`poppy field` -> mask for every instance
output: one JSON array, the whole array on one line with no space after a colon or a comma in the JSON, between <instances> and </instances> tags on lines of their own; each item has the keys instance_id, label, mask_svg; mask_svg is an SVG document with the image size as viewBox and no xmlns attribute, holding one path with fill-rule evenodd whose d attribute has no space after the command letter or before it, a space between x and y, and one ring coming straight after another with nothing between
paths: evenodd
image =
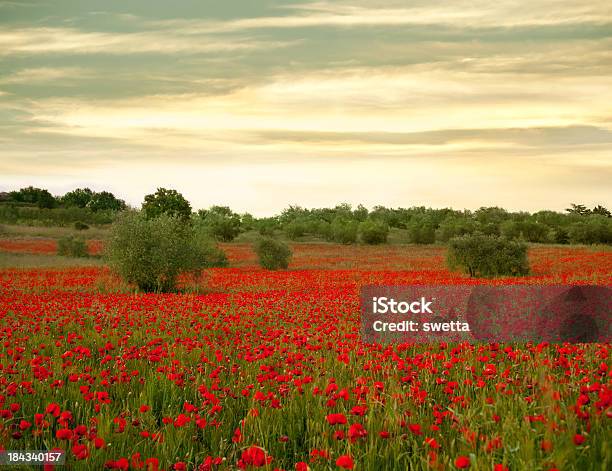
<instances>
[{"instance_id":1,"label":"poppy field","mask_svg":"<svg viewBox=\"0 0 612 471\"><path fill-rule=\"evenodd\" d=\"M0 273L0 448L7 450L65 450L67 469L220 470L240 469L297 470L381 469L570 470L610 469L612 465L612 388L609 344L467 344L387 345L363 343L360 338L359 289L365 284L464 284L469 283L612 284L612 251L577 247L539 246L530 248L531 275L517 279L475 280L445 269L443 247L389 246L370 247L323 244L293 244L294 256L288 271L269 272L258 268L250 244L223 244L231 267L205 270L199 278L183 278L181 294L136 294L103 266L48 269L1 268ZM52 242L45 241L3 241L0 251L52 253ZM90 251L98 253L101 243L90 242Z\"/></svg>"}]
</instances>

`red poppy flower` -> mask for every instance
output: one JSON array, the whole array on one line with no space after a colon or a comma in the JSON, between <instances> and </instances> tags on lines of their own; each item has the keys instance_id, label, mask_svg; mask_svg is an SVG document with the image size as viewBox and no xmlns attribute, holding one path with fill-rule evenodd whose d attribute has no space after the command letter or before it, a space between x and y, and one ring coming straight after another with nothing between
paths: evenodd
<instances>
[{"instance_id":1,"label":"red poppy flower","mask_svg":"<svg viewBox=\"0 0 612 471\"><path fill-rule=\"evenodd\" d=\"M341 468L350 470L353 469L354 465L353 459L348 455L341 455L336 461L336 465Z\"/></svg>"},{"instance_id":2,"label":"red poppy flower","mask_svg":"<svg viewBox=\"0 0 612 471\"><path fill-rule=\"evenodd\" d=\"M465 469L469 467L470 465L470 458L466 456L460 456L455 459L454 463L457 468L461 469Z\"/></svg>"}]
</instances>

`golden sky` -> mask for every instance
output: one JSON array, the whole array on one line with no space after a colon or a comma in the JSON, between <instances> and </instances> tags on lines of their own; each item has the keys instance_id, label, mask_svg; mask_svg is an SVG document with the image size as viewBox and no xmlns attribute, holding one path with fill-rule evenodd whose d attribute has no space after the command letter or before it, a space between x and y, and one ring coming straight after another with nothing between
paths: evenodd
<instances>
[{"instance_id":1,"label":"golden sky","mask_svg":"<svg viewBox=\"0 0 612 471\"><path fill-rule=\"evenodd\" d=\"M524 210L563 209L572 202L611 205L612 199L612 3L605 1L374 1L130 1L0 1L0 191L32 184L59 194L79 186L110 190L135 205L159 186L178 189L198 208L219 204L260 215L270 215L293 203L309 207L347 202L364 205L453 207L459 209L495 205Z\"/></svg>"}]
</instances>

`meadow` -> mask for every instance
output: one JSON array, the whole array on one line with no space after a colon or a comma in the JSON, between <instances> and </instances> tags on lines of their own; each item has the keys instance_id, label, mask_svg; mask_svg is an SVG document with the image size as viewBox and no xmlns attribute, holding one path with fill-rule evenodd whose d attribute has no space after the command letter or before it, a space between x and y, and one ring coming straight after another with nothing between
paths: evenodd
<instances>
[{"instance_id":1,"label":"meadow","mask_svg":"<svg viewBox=\"0 0 612 471\"><path fill-rule=\"evenodd\" d=\"M474 280L446 269L443 246L390 245L376 246L294 243L290 270L273 272L260 269L249 243L222 244L231 266L206 270L198 277L182 278L180 294L137 294L108 270L99 258L79 260L56 256L57 243L43 234L19 236L0 239L0 446L8 450L63 449L67 454L67 469L133 469L158 470L275 469L294 470L359 469L591 470L612 468L612 403L609 344L472 344L386 345L362 343L359 330L359 288L366 284L567 283L612 285L612 250L597 247L533 245L529 250L531 275L516 279ZM95 238L87 242L91 255L99 255L104 243Z\"/></svg>"}]
</instances>

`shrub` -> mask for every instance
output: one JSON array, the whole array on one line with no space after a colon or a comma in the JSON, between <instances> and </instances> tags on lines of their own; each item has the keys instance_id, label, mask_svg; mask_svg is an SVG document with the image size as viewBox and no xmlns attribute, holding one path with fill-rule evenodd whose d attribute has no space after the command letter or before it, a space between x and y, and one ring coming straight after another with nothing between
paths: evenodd
<instances>
[{"instance_id":1,"label":"shrub","mask_svg":"<svg viewBox=\"0 0 612 471\"><path fill-rule=\"evenodd\" d=\"M285 233L290 240L296 240L305 235L307 231L306 223L302 221L298 220L294 220L286 225L284 228Z\"/></svg>"},{"instance_id":2,"label":"shrub","mask_svg":"<svg viewBox=\"0 0 612 471\"><path fill-rule=\"evenodd\" d=\"M583 221L574 223L569 227L568 234L570 242L574 244L612 244L612 219L602 216L590 216Z\"/></svg>"},{"instance_id":3,"label":"shrub","mask_svg":"<svg viewBox=\"0 0 612 471\"><path fill-rule=\"evenodd\" d=\"M509 220L504 222L500 226L500 231L502 236L511 239L520 239L536 243L545 243L554 240L555 235L551 228L544 224L538 222L526 220L519 221Z\"/></svg>"},{"instance_id":4,"label":"shrub","mask_svg":"<svg viewBox=\"0 0 612 471\"><path fill-rule=\"evenodd\" d=\"M409 238L411 243L418 244L433 244L435 241L435 227L432 222L428 221L416 220L408 224L407 227Z\"/></svg>"},{"instance_id":5,"label":"shrub","mask_svg":"<svg viewBox=\"0 0 612 471\"><path fill-rule=\"evenodd\" d=\"M85 208L91 200L94 193L91 189L87 188L78 188L74 190L67 193L60 199L61 203L67 207L74 207Z\"/></svg>"},{"instance_id":6,"label":"shrub","mask_svg":"<svg viewBox=\"0 0 612 471\"><path fill-rule=\"evenodd\" d=\"M87 247L86 243L83 239L77 238L73 236L67 236L59 239L58 242L58 249L57 253L62 256L79 257L87 257L88 255Z\"/></svg>"},{"instance_id":7,"label":"shrub","mask_svg":"<svg viewBox=\"0 0 612 471\"><path fill-rule=\"evenodd\" d=\"M166 292L175 290L177 277L182 272L196 272L212 264L209 246L202 244L202 239L195 234L191 226L185 224L183 218L164 215L149 220L143 212L130 211L121 214L111 228L111 234L107 245L106 256L111 267L128 282L136 284L143 292Z\"/></svg>"},{"instance_id":8,"label":"shrub","mask_svg":"<svg viewBox=\"0 0 612 471\"><path fill-rule=\"evenodd\" d=\"M389 232L389 228L386 223L369 219L359 224L359 232L361 239L361 241L367 244L381 244L386 242Z\"/></svg>"},{"instance_id":9,"label":"shrub","mask_svg":"<svg viewBox=\"0 0 612 471\"><path fill-rule=\"evenodd\" d=\"M348 221L337 218L331 223L331 239L335 242L345 244L351 244L357 242L358 227L358 223L355 221Z\"/></svg>"},{"instance_id":10,"label":"shrub","mask_svg":"<svg viewBox=\"0 0 612 471\"><path fill-rule=\"evenodd\" d=\"M87 230L89 229L89 225L80 221L76 221L74 224L74 228L77 230Z\"/></svg>"},{"instance_id":11,"label":"shrub","mask_svg":"<svg viewBox=\"0 0 612 471\"><path fill-rule=\"evenodd\" d=\"M475 232L476 223L471 219L464 217L449 216L442 221L435 233L435 240L441 242L447 242L454 237L462 236L467 234L471 234Z\"/></svg>"},{"instance_id":12,"label":"shrub","mask_svg":"<svg viewBox=\"0 0 612 471\"><path fill-rule=\"evenodd\" d=\"M473 277L519 276L528 274L529 270L527 256L527 247L524 242L510 240L503 238L478 233L473 235L468 235L451 239L448 246L447 263L451 270L459 269Z\"/></svg>"},{"instance_id":13,"label":"shrub","mask_svg":"<svg viewBox=\"0 0 612 471\"><path fill-rule=\"evenodd\" d=\"M193 243L195 248L198 250L203 258L203 268L224 267L228 266L228 260L224 251L218 247L214 239L210 237L208 233L200 228L194 227L193 237L194 237Z\"/></svg>"},{"instance_id":14,"label":"shrub","mask_svg":"<svg viewBox=\"0 0 612 471\"><path fill-rule=\"evenodd\" d=\"M229 207L214 206L207 210L202 210L198 211L198 215L195 219L200 224L206 227L209 234L217 240L227 242L231 241L240 234L241 222L240 216L232 211Z\"/></svg>"},{"instance_id":15,"label":"shrub","mask_svg":"<svg viewBox=\"0 0 612 471\"><path fill-rule=\"evenodd\" d=\"M292 253L290 248L284 243L278 240L270 238L260 238L255 244L254 249L258 257L260 266L263 268L270 270L287 269Z\"/></svg>"}]
</instances>

